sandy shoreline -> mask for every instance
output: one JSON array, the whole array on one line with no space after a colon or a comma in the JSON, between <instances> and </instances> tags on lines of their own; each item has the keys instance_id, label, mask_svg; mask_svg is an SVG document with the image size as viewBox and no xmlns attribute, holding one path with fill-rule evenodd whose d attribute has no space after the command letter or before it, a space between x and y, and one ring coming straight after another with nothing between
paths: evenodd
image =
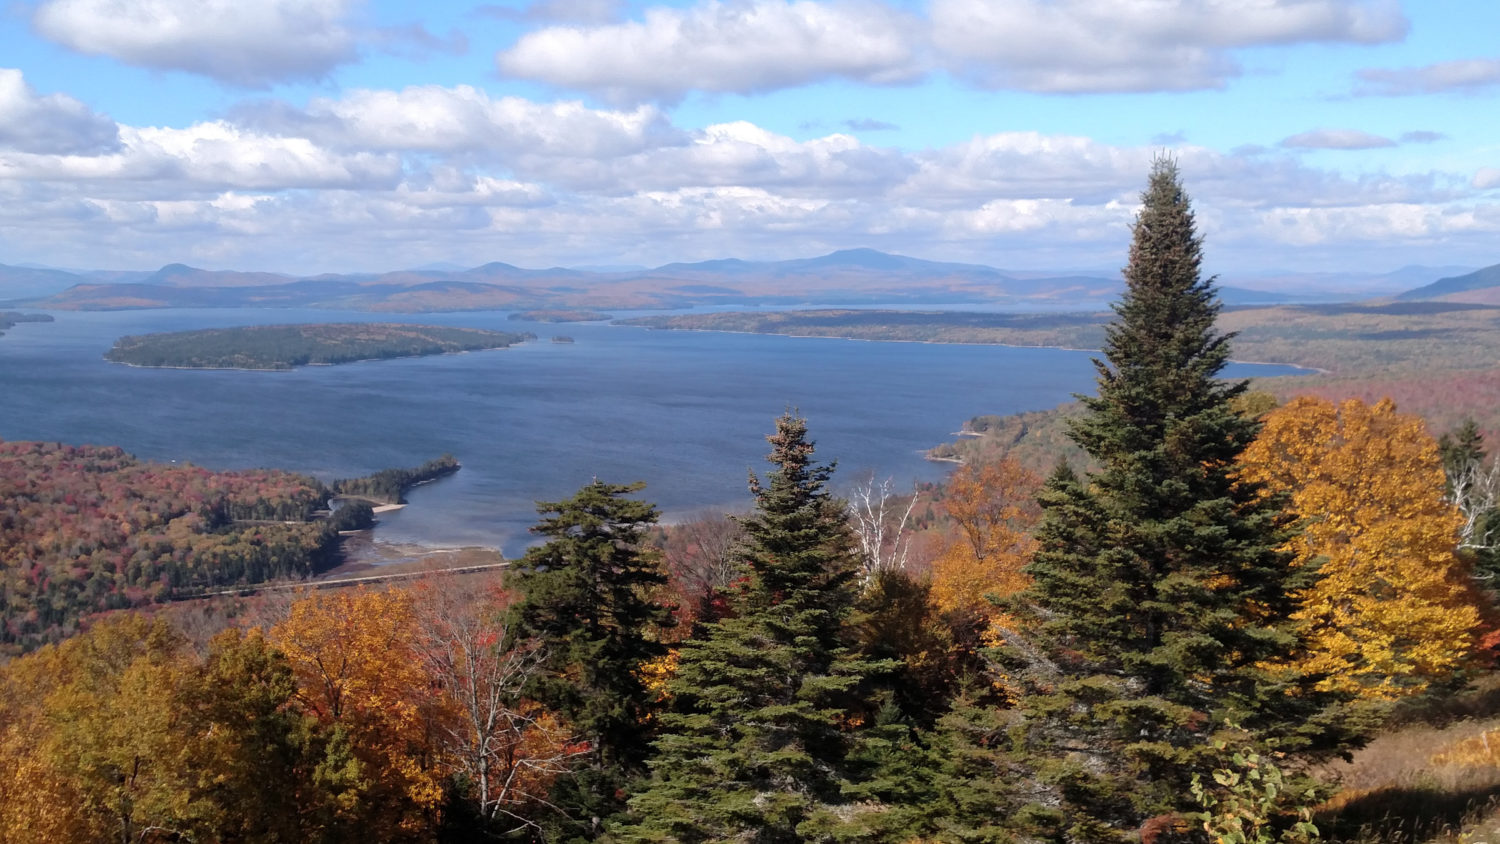
<instances>
[{"instance_id":1,"label":"sandy shoreline","mask_svg":"<svg viewBox=\"0 0 1500 844\"><path fill-rule=\"evenodd\" d=\"M469 565L503 562L505 558L497 548L481 546L460 546L446 547L394 542L378 539L371 529L347 534L342 542L343 564L318 575L319 580L361 572L386 571L391 567L408 568L434 567L445 568Z\"/></svg>"}]
</instances>

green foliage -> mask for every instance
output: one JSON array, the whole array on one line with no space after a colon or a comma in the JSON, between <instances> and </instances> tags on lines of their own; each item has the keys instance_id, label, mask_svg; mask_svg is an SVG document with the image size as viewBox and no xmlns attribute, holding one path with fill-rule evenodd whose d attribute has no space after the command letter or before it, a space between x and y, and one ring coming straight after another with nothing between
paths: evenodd
<instances>
[{"instance_id":1,"label":"green foliage","mask_svg":"<svg viewBox=\"0 0 1500 844\"><path fill-rule=\"evenodd\" d=\"M669 687L680 710L664 714L650 784L630 801L635 822L621 831L626 840L698 842L728 840L779 842L867 839L878 807L855 799L871 771L851 758L858 744L853 722L875 718L877 706L859 694L873 674L891 667L859 658L851 648L853 633L846 624L854 603L859 556L842 507L826 490L832 467L814 464L805 420L788 414L777 420L766 482L750 477L757 509L744 520L745 540L740 554L749 576L734 601L734 616L707 625L703 636L682 643L678 674Z\"/></svg>"},{"instance_id":2,"label":"green foliage","mask_svg":"<svg viewBox=\"0 0 1500 844\"><path fill-rule=\"evenodd\" d=\"M673 624L671 609L653 600L652 593L667 582L657 553L644 544L646 530L659 519L654 505L624 497L643 488L644 484L614 485L595 480L566 501L539 503L542 519L532 530L549 540L531 550L508 571L507 586L522 597L510 610L510 637L538 639L547 654L547 672L532 684L527 694L567 720L590 745L590 766L556 785L551 799L569 819L563 835L596 836L602 820L623 807L619 797L625 779L641 770L650 751L652 696L641 679L641 666L667 653L657 633Z\"/></svg>"},{"instance_id":3,"label":"green foliage","mask_svg":"<svg viewBox=\"0 0 1500 844\"><path fill-rule=\"evenodd\" d=\"M349 501L344 503L332 512L328 520L329 527L336 531L346 531L365 530L371 528L375 522L373 508L369 503L362 501Z\"/></svg>"},{"instance_id":4,"label":"green foliage","mask_svg":"<svg viewBox=\"0 0 1500 844\"><path fill-rule=\"evenodd\" d=\"M1255 437L1259 423L1234 411L1247 385L1217 380L1229 356L1228 338L1213 329L1219 309L1211 282L1200 278L1201 243L1174 164L1160 160L1151 174L1125 274L1128 287L1104 345L1107 363L1098 361L1099 395L1082 399L1086 411L1073 422L1073 437L1100 468L1082 479L1063 467L1048 481L1029 602L1034 606L1029 679L1036 694L1022 702L1028 713L1026 745L1078 838L1121 836L1147 817L1182 808L1192 774L1205 770L1212 757L1210 726L1230 717L1260 737L1281 736L1298 749L1330 738L1314 718L1324 704L1301 677L1273 667L1294 653L1299 640L1288 619L1296 606L1292 593L1309 573L1289 571L1287 555L1277 550L1288 536L1278 502L1235 480L1236 459Z\"/></svg>"},{"instance_id":5,"label":"green foliage","mask_svg":"<svg viewBox=\"0 0 1500 844\"><path fill-rule=\"evenodd\" d=\"M405 503L404 492L415 486L427 483L458 471L462 466L452 454L445 454L418 467L408 469L390 468L360 478L337 480L330 486L337 495L365 498L387 504Z\"/></svg>"},{"instance_id":6,"label":"green foliage","mask_svg":"<svg viewBox=\"0 0 1500 844\"><path fill-rule=\"evenodd\" d=\"M952 709L939 720L930 742L939 763L934 782L936 799L925 808L932 831L927 834L938 841L968 844L1002 844L1016 840L1018 834L1047 838L1055 821L1033 807L1023 809L1030 774L1018 767L1016 755L1011 752L1009 730L1014 726L1016 713L996 706L991 691L978 684L968 683L952 701Z\"/></svg>"},{"instance_id":7,"label":"green foliage","mask_svg":"<svg viewBox=\"0 0 1500 844\"><path fill-rule=\"evenodd\" d=\"M105 355L106 360L138 366L207 369L251 369L284 370L311 364L326 365L366 360L429 355L509 347L528 338L522 335L468 328L377 323L254 326L152 334L121 337Z\"/></svg>"},{"instance_id":8,"label":"green foliage","mask_svg":"<svg viewBox=\"0 0 1500 844\"><path fill-rule=\"evenodd\" d=\"M1261 754L1248 745L1234 746L1226 739L1216 739L1213 747L1228 757L1224 766L1214 769L1211 774L1214 785L1206 785L1201 775L1194 774L1190 791L1204 811L1187 814L1188 819L1199 821L1213 844L1309 844L1319 839L1321 833L1312 821L1312 809L1319 802L1317 789L1292 782L1276 763L1274 756Z\"/></svg>"},{"instance_id":9,"label":"green foliage","mask_svg":"<svg viewBox=\"0 0 1500 844\"><path fill-rule=\"evenodd\" d=\"M903 570L885 569L878 571L857 601L858 610L851 618L859 638L859 651L870 658L893 661L895 669L880 676L872 687L887 695L905 722L927 730L947 711L963 677L981 672L983 663L978 654L986 619L960 611L944 614L933 604L931 580L914 577Z\"/></svg>"}]
</instances>

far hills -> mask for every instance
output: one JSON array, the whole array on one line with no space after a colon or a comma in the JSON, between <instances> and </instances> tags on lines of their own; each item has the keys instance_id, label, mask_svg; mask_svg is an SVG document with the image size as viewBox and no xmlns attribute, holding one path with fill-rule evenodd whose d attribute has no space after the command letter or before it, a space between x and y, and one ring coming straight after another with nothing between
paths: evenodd
<instances>
[{"instance_id":1,"label":"far hills","mask_svg":"<svg viewBox=\"0 0 1500 844\"><path fill-rule=\"evenodd\" d=\"M982 304L1004 306L1099 306L1114 298L1122 288L1120 279L1110 274L1010 271L982 265L931 261L866 249L850 249L812 258L779 261L715 260L693 263L673 263L650 269L594 270L557 267L531 270L498 261L463 270L441 266L381 273L327 274L297 277L277 273L205 270L174 262L154 271L71 271L0 264L0 305L69 310L98 310L185 307L295 307L387 312L559 308L673 308L722 305ZM1334 274L1284 275L1273 279L1274 290L1254 290L1231 285L1220 288L1224 300L1232 305L1325 301L1350 297L1342 291L1352 284L1379 293L1392 293L1464 268L1414 268L1383 275Z\"/></svg>"},{"instance_id":2,"label":"far hills","mask_svg":"<svg viewBox=\"0 0 1500 844\"><path fill-rule=\"evenodd\" d=\"M1430 300L1474 304L1500 304L1500 264L1465 274L1442 278L1430 284L1403 293L1398 298L1404 300L1426 301Z\"/></svg>"}]
</instances>

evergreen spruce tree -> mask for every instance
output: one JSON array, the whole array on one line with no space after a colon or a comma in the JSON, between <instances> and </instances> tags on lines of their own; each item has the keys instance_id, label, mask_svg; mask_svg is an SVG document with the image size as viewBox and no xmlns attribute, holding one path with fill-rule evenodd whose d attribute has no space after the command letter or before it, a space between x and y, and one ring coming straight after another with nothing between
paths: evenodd
<instances>
[{"instance_id":1,"label":"evergreen spruce tree","mask_svg":"<svg viewBox=\"0 0 1500 844\"><path fill-rule=\"evenodd\" d=\"M646 530L659 519L654 505L624 497L643 488L644 484L612 485L595 480L567 501L538 503L543 518L532 531L550 538L511 566L506 584L522 596L510 611L509 635L516 638L536 637L546 649L548 670L529 687L527 694L566 719L589 745L588 764L556 783L549 799L562 815L549 839L595 840L606 819L624 808L622 796L630 776L642 774L650 751L652 695L642 683L640 666L667 653L655 633L674 624L671 609L653 601L649 593L667 581L657 554L642 546Z\"/></svg>"},{"instance_id":2,"label":"evergreen spruce tree","mask_svg":"<svg viewBox=\"0 0 1500 844\"><path fill-rule=\"evenodd\" d=\"M1311 693L1309 680L1282 668L1300 642L1288 619L1296 605L1292 593L1314 574L1289 568L1287 555L1277 550L1289 534L1279 503L1235 478L1235 461L1258 433L1258 422L1231 407L1248 385L1218 379L1229 358L1229 338L1213 328L1219 308L1211 280L1200 278L1201 241L1174 162L1158 159L1151 173L1124 274L1128 286L1107 334L1097 396L1084 398L1085 412L1072 426L1071 437L1096 461L1099 470L1082 479L1064 467L1048 479L1038 553L1029 569L1035 584L1025 598L1036 612L1029 636L1038 653L1029 661L1038 692L1025 700L1027 742L1073 840L1113 840L1150 817L1189 805L1189 778L1213 766L1212 733L1230 721L1293 750L1339 740L1319 715L1328 701Z\"/></svg>"},{"instance_id":3,"label":"evergreen spruce tree","mask_svg":"<svg viewBox=\"0 0 1500 844\"><path fill-rule=\"evenodd\" d=\"M678 673L670 687L680 711L664 715L650 784L630 801L636 822L620 832L625 840L780 842L856 840L870 832L852 790L859 784L852 759L851 711L862 708L857 691L876 666L852 654L847 619L855 598L858 553L841 504L826 490L832 467L813 464L805 420L788 414L777 420L766 483L750 476L757 509L743 521L746 537L741 553L748 579L735 598L734 616L708 625L702 637L682 643Z\"/></svg>"}]
</instances>

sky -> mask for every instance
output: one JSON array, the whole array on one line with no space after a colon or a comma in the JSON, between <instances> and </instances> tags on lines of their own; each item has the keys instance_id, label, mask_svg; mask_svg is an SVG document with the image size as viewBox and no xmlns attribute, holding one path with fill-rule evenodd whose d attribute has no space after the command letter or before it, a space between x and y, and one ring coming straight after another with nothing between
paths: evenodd
<instances>
[{"instance_id":1,"label":"sky","mask_svg":"<svg viewBox=\"0 0 1500 844\"><path fill-rule=\"evenodd\" d=\"M1113 270L1123 264L1140 193L1154 157L1175 158L1196 211L1210 270L1230 277L1281 271L1384 272L1411 264L1489 266L1500 259L1500 2L1474 0L534 0L511 3L371 0L13 0L0 8L0 263L143 270L167 264L308 274L501 261L528 267L645 265L729 257L773 261L856 247L1020 270Z\"/></svg>"}]
</instances>

